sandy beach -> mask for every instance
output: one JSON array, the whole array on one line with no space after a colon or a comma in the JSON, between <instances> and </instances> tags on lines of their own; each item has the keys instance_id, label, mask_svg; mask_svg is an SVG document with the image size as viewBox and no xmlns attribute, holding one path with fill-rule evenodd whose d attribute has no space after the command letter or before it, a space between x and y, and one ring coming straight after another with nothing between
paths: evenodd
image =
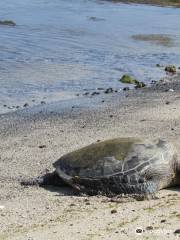
<instances>
[{"instance_id":1,"label":"sandy beach","mask_svg":"<svg viewBox=\"0 0 180 240\"><path fill-rule=\"evenodd\" d=\"M64 154L71 151L94 142L117 137L135 136L149 138L161 137L172 141L179 151L180 147L179 137L180 133L180 78L176 77L157 86L118 93L104 94L90 98L81 99L68 104L61 102L6 114L0 116L0 213L0 240L6 240L10 239L15 240L77 239L84 240L117 239L175 239L179 237L173 233L179 228L180 212L180 192L178 188L162 190L156 194L157 199L139 201L120 198L118 203L109 198L102 196L78 196L69 188L50 187L46 188L32 187L24 187L20 185L20 180L35 177L52 170L52 163ZM167 91L172 88L175 91Z\"/></svg>"}]
</instances>

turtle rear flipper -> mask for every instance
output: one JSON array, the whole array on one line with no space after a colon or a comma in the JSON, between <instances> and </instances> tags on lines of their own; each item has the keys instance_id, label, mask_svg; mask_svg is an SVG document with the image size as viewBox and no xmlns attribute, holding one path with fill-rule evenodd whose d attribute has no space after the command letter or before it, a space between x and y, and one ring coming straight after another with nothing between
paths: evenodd
<instances>
[{"instance_id":1,"label":"turtle rear flipper","mask_svg":"<svg viewBox=\"0 0 180 240\"><path fill-rule=\"evenodd\" d=\"M26 180L22 180L21 183L21 185L26 186L46 186L50 185L57 186L67 186L65 182L60 178L59 177L55 170L54 172L50 173L48 173L40 177L30 179Z\"/></svg>"}]
</instances>

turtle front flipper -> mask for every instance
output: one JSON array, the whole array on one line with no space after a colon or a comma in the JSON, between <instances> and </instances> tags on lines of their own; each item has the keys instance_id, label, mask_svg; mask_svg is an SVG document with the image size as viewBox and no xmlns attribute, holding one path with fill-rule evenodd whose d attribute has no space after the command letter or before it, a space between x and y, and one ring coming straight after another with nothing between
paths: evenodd
<instances>
[{"instance_id":1,"label":"turtle front flipper","mask_svg":"<svg viewBox=\"0 0 180 240\"><path fill-rule=\"evenodd\" d=\"M45 174L45 175L39 177L26 180L22 180L20 183L22 184L20 185L27 186L45 186L49 185L58 186L66 186L65 182L61 179L59 177L55 170L54 172Z\"/></svg>"}]
</instances>

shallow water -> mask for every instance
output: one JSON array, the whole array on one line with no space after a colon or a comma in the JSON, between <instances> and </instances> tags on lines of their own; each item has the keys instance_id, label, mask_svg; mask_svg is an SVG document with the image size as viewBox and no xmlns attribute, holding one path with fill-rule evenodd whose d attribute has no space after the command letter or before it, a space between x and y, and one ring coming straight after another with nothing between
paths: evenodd
<instances>
[{"instance_id":1,"label":"shallow water","mask_svg":"<svg viewBox=\"0 0 180 240\"><path fill-rule=\"evenodd\" d=\"M119 89L123 87L118 80L124 73L129 73L141 81L149 82L153 80L157 80L164 76L164 70L156 67L156 63L165 64L180 64L180 30L179 26L180 18L180 9L176 8L166 8L142 5L131 5L116 3L89 0L56 0L52 1L48 0L6 0L1 3L0 14L0 19L9 19L13 20L17 23L17 27L0 26L1 33L0 38L0 113L10 111L12 107L18 105L22 108L26 101L29 105L39 104L42 101L51 102L76 97L76 93L83 93L84 89L93 90L99 87L105 88L110 87ZM172 38L173 45L167 46L146 41L137 41L130 36L138 34L166 34Z\"/></svg>"}]
</instances>

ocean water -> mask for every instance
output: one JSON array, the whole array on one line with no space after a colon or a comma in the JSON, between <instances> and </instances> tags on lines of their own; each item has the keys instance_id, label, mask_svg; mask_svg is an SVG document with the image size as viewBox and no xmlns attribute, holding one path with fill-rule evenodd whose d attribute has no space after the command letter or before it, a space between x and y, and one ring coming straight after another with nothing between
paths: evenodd
<instances>
[{"instance_id":1,"label":"ocean water","mask_svg":"<svg viewBox=\"0 0 180 240\"><path fill-rule=\"evenodd\" d=\"M17 23L17 27L0 26L0 113L14 110L17 105L22 109L25 102L31 106L42 103L40 101L51 102L75 98L77 93L83 94L86 90L93 91L100 87L105 88L112 87L120 90L123 86L118 80L124 73L129 73L141 81L149 83L153 80L157 80L164 76L163 68L157 68L155 64L175 64L180 66L180 30L179 26L180 18L180 9L167 7L166 8L153 6L116 3L91 0L15 0L7 0L1 2L0 15L0 19L11 19ZM130 36L137 34L166 34L172 38L173 44L169 46L148 42L138 41Z\"/></svg>"}]
</instances>

